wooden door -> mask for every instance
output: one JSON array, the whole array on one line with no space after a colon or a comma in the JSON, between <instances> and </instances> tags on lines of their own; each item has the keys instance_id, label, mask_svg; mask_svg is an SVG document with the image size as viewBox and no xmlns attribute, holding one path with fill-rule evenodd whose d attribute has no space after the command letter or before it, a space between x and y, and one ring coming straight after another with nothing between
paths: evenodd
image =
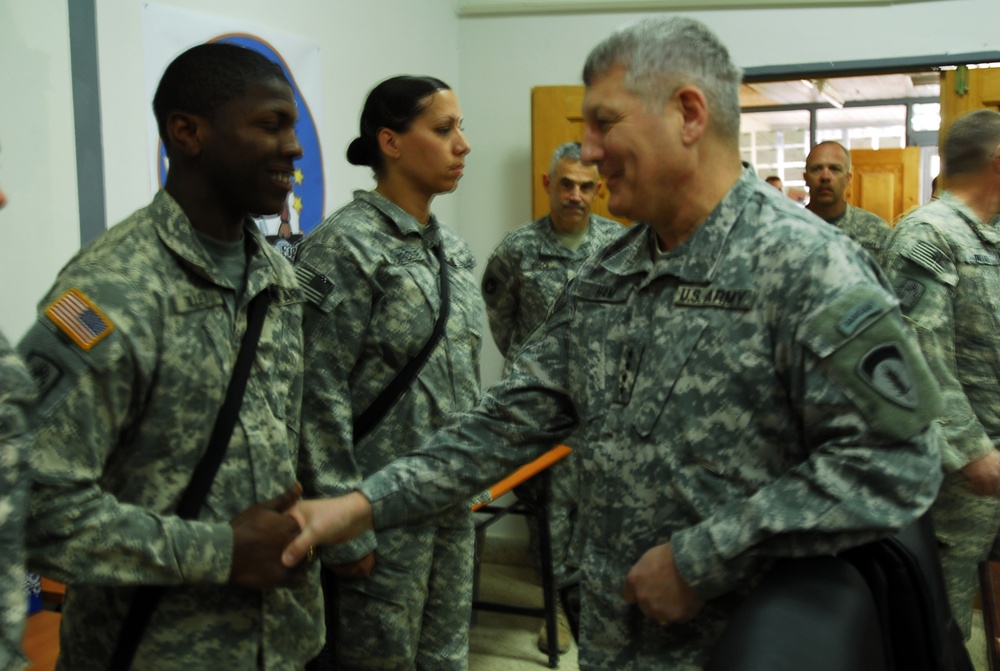
<instances>
[{"instance_id":1,"label":"wooden door","mask_svg":"<svg viewBox=\"0 0 1000 671\"><path fill-rule=\"evenodd\" d=\"M531 94L532 126L532 218L536 220L550 211L548 195L542 184L541 176L547 173L553 151L564 142L582 141L584 130L584 122L581 111L585 87L578 86L542 86L533 88ZM602 189L601 193L596 197L592 209L593 213L627 224L629 220L609 214L607 207L608 190Z\"/></svg>"},{"instance_id":2,"label":"wooden door","mask_svg":"<svg viewBox=\"0 0 1000 671\"><path fill-rule=\"evenodd\" d=\"M892 224L897 218L919 204L920 160L920 147L907 147L902 149L850 150L853 176L846 192L846 202L876 214Z\"/></svg>"},{"instance_id":3,"label":"wooden door","mask_svg":"<svg viewBox=\"0 0 1000 671\"><path fill-rule=\"evenodd\" d=\"M943 147L943 141L949 128L955 119L972 110L984 108L1000 110L1000 68L976 68L963 71L958 69L944 71L940 90L941 122L939 133L939 147Z\"/></svg>"}]
</instances>

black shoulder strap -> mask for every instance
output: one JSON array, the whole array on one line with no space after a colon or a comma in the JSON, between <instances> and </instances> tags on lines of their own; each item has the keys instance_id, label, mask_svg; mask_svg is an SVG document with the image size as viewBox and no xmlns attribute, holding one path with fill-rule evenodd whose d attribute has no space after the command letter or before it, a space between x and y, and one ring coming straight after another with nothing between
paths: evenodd
<instances>
[{"instance_id":1,"label":"black shoulder strap","mask_svg":"<svg viewBox=\"0 0 1000 671\"><path fill-rule=\"evenodd\" d=\"M257 346L271 298L270 292L266 289L253 298L249 306L247 326L223 403L217 416L210 438L208 446L179 502L176 514L183 519L195 519L202 507L222 461L239 413ZM136 588L127 614L124 620L109 667L110 671L129 671L136 651L153 612L158 604L164 589L162 585L146 585Z\"/></svg>"},{"instance_id":2,"label":"black shoulder strap","mask_svg":"<svg viewBox=\"0 0 1000 671\"><path fill-rule=\"evenodd\" d=\"M442 337L450 311L450 298L448 274L448 266L444 253L443 239L438 241L434 251L439 263L439 280L440 312L432 334L419 353L400 370L385 389L380 394L353 422L353 438L355 445L374 428L385 416L391 408L399 399L419 372Z\"/></svg>"}]
</instances>

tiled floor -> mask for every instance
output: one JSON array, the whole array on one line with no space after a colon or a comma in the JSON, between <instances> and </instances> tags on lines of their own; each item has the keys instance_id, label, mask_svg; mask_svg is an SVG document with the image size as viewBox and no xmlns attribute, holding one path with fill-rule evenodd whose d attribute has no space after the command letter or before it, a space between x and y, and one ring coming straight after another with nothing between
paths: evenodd
<instances>
[{"instance_id":1,"label":"tiled floor","mask_svg":"<svg viewBox=\"0 0 1000 671\"><path fill-rule=\"evenodd\" d=\"M470 652L469 671L537 671L548 668L548 657L537 648L537 638L542 622L540 618L477 611L470 635ZM491 563L483 563L481 574L480 594L483 599L527 606L540 606L542 602L541 588L533 570L525 566ZM578 671L577 650L574 643L568 652L560 656L559 671Z\"/></svg>"}]
</instances>

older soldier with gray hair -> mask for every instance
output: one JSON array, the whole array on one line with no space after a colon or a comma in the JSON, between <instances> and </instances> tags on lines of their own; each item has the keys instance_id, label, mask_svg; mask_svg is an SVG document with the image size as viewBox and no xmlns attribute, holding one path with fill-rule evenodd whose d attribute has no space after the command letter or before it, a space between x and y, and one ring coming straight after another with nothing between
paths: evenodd
<instances>
[{"instance_id":1,"label":"older soldier with gray hair","mask_svg":"<svg viewBox=\"0 0 1000 671\"><path fill-rule=\"evenodd\" d=\"M911 212L896 226L886 246L884 266L900 298L904 315L916 331L922 350L943 390L945 413L936 421L945 439L941 456L946 477L932 511L953 614L968 639L971 629L972 604L977 584L977 564L985 559L1000 559L1000 371L1000 232L997 227L1000 210L1000 112L980 109L957 119L944 141L942 156L947 188L939 198Z\"/></svg>"},{"instance_id":2,"label":"older soldier with gray hair","mask_svg":"<svg viewBox=\"0 0 1000 671\"><path fill-rule=\"evenodd\" d=\"M293 512L304 531L286 552L286 563L297 561L313 543L341 540L369 527L400 524L470 492L576 432L581 468L580 523L586 534L583 568L580 653L581 669L627 671L702 667L712 647L751 587L776 558L827 555L892 533L920 517L934 499L941 478L938 447L927 425L940 408L940 395L891 291L880 283L874 260L844 234L815 220L741 165L738 141L740 72L719 40L699 22L683 18L648 19L612 35L591 51L585 69L583 160L596 161L610 191L609 210L641 222L586 263L541 326L519 352L508 377L491 387L474 411L459 416L418 452L405 456L340 499L300 502Z\"/></svg>"},{"instance_id":3,"label":"older soldier with gray hair","mask_svg":"<svg viewBox=\"0 0 1000 671\"><path fill-rule=\"evenodd\" d=\"M152 104L170 163L165 186L152 201L85 247L62 269L19 348L40 388L28 533L29 566L68 585L61 623L59 669L301 669L322 645L318 564L290 571L280 563L281 550L298 528L284 512L300 495L295 473L303 379L302 296L290 265L262 237L250 214L279 213L291 187L294 163L302 154L294 129L297 113L292 89L280 66L252 50L215 42L196 46L179 55L163 73ZM244 391L222 410L228 387L235 386L241 343L254 322L262 330L249 362ZM136 590L139 585L164 585L144 631L135 614L152 601ZM195 478L208 453L220 461L215 477ZM187 496L192 479L208 484L205 496ZM231 417L232 429L222 432L216 416ZM194 513L178 515L182 502Z\"/></svg>"},{"instance_id":4,"label":"older soldier with gray hair","mask_svg":"<svg viewBox=\"0 0 1000 671\"><path fill-rule=\"evenodd\" d=\"M483 276L482 289L492 334L501 353L509 364L518 348L544 320L550 307L584 260L597 250L623 233L626 228L614 221L594 214L591 210L595 197L600 193L601 183L596 166L583 163L580 158L581 143L571 142L559 146L553 153L548 172L542 176L542 183L549 197L550 209L548 214L509 233L491 254Z\"/></svg>"},{"instance_id":5,"label":"older soldier with gray hair","mask_svg":"<svg viewBox=\"0 0 1000 671\"><path fill-rule=\"evenodd\" d=\"M543 323L550 308L585 260L598 250L625 232L625 227L615 221L593 214L590 209L601 187L597 166L580 162L581 143L571 142L560 145L553 153L548 172L542 176L542 184L549 197L550 213L509 233L490 256L482 281L482 292L493 337L509 368L516 352L535 329ZM551 469L546 513L549 520L556 582L561 585L579 569L580 541L576 525L579 486L575 455L571 454ZM530 501L541 501L540 480L534 479L517 488L517 497ZM568 651L571 634L565 614L560 610L558 620L558 648L561 653ZM537 557L538 535L537 526L528 518L533 558ZM547 630L543 625L537 643L543 652L548 652Z\"/></svg>"}]
</instances>

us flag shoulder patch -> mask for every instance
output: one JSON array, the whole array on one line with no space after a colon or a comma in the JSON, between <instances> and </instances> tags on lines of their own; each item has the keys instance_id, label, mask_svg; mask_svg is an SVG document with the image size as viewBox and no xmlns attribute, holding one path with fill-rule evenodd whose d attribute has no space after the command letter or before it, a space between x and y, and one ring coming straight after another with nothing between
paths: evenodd
<instances>
[{"instance_id":1,"label":"us flag shoulder patch","mask_svg":"<svg viewBox=\"0 0 1000 671\"><path fill-rule=\"evenodd\" d=\"M66 292L47 307L45 313L69 338L85 351L89 351L99 342L113 332L114 326L104 313L88 298L80 290L73 288Z\"/></svg>"},{"instance_id":2,"label":"us flag shoulder patch","mask_svg":"<svg viewBox=\"0 0 1000 671\"><path fill-rule=\"evenodd\" d=\"M315 271L304 264L301 263L295 266L295 272L304 294L309 301L318 306L322 305L326 298L333 289L333 284L331 280L325 276Z\"/></svg>"},{"instance_id":3,"label":"us flag shoulder patch","mask_svg":"<svg viewBox=\"0 0 1000 671\"><path fill-rule=\"evenodd\" d=\"M924 240L919 240L913 247L909 255L911 259L929 270L936 275L942 275L945 271L944 265L948 258L945 253L934 245Z\"/></svg>"}]
</instances>

